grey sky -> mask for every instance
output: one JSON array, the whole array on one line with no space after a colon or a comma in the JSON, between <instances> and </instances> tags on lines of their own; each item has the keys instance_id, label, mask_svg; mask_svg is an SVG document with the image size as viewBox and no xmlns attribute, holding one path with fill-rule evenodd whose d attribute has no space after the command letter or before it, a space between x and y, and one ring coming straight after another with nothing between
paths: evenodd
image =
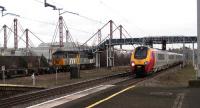
<instances>
[{"instance_id":1,"label":"grey sky","mask_svg":"<svg viewBox=\"0 0 200 108\"><path fill-rule=\"evenodd\" d=\"M66 13L63 16L75 41L84 42L94 33L105 23L112 19L117 25L122 24L126 29L133 37L136 36L162 35L196 35L196 0L47 0L48 2L66 10L78 13L83 16L90 18L90 20L82 17ZM58 20L58 11L52 10L52 8L45 8L42 0L0 0L0 5L6 7L7 12L11 12L20 15L19 21L23 28L28 28L43 40L46 42L51 42L53 34L55 29L55 25ZM6 16L0 18L0 26L7 24L10 28L13 21L14 16ZM13 46L13 33L10 37L8 46ZM39 43L39 41L32 37L31 39L36 47ZM2 47L3 41L3 32L1 32L0 43ZM102 32L104 38L108 33L108 29ZM20 40L20 45L25 47L23 42ZM23 34L19 29L19 35Z\"/></svg>"}]
</instances>

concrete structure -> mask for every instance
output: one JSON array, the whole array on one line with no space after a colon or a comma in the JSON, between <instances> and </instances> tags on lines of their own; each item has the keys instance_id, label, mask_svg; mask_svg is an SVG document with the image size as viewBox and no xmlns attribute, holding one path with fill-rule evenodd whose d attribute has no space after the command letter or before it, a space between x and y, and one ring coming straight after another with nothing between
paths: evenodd
<instances>
[{"instance_id":1,"label":"concrete structure","mask_svg":"<svg viewBox=\"0 0 200 108\"><path fill-rule=\"evenodd\" d=\"M17 27L18 25L17 21L19 20L15 19L14 20L14 48L17 49L18 49L18 31Z\"/></svg>"},{"instance_id":2,"label":"concrete structure","mask_svg":"<svg viewBox=\"0 0 200 108\"><path fill-rule=\"evenodd\" d=\"M198 63L197 68L198 66L198 72L197 77L199 80L200 76L200 0L197 0L197 44L198 54L197 52Z\"/></svg>"},{"instance_id":3,"label":"concrete structure","mask_svg":"<svg viewBox=\"0 0 200 108\"><path fill-rule=\"evenodd\" d=\"M22 48L14 49L15 48L11 48L3 49L5 48L0 48L0 56L26 56L26 49Z\"/></svg>"},{"instance_id":4,"label":"concrete structure","mask_svg":"<svg viewBox=\"0 0 200 108\"><path fill-rule=\"evenodd\" d=\"M108 44L106 48L106 50L107 54L106 52L107 56L106 55L107 58L107 67L113 67L114 65L114 46L112 45L113 33L113 21L111 20L109 21L110 25L110 38L108 40Z\"/></svg>"},{"instance_id":5,"label":"concrete structure","mask_svg":"<svg viewBox=\"0 0 200 108\"><path fill-rule=\"evenodd\" d=\"M41 56L42 54L46 59L50 60L48 59L51 59L51 54L57 50L59 49L61 50L63 49L71 51L71 50L75 51L73 50L79 50L79 48L75 47L75 43L69 42L65 43L67 42L63 43L64 46L60 48L60 43L58 42L56 43L52 43L54 44L48 43L42 43L37 47L29 48L30 51L35 55Z\"/></svg>"},{"instance_id":6,"label":"concrete structure","mask_svg":"<svg viewBox=\"0 0 200 108\"><path fill-rule=\"evenodd\" d=\"M63 50L76 51L88 49L89 48L84 47L78 48L80 47L75 47L75 43L69 42L62 43L65 45L61 48L60 49L60 44L61 43L57 42L52 44L50 43L41 43L38 47L34 47L28 48L28 53L26 48L20 48L16 49L12 48L4 49L5 48L0 48L0 56L25 56L29 55L38 56L44 56L47 60L51 59L51 54L57 50Z\"/></svg>"}]
</instances>

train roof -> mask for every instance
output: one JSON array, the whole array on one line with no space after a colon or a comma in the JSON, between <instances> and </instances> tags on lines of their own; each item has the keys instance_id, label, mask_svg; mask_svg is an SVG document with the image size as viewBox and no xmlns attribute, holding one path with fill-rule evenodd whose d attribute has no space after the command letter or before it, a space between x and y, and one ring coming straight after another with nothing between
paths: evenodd
<instances>
[{"instance_id":1,"label":"train roof","mask_svg":"<svg viewBox=\"0 0 200 108\"><path fill-rule=\"evenodd\" d=\"M67 53L74 54L78 54L80 52L78 51L65 51L59 50L57 51L56 51L52 54L54 55L60 53Z\"/></svg>"},{"instance_id":2,"label":"train roof","mask_svg":"<svg viewBox=\"0 0 200 108\"><path fill-rule=\"evenodd\" d=\"M150 46L137 46L140 47L146 47L154 51L157 51L165 53L172 54L183 55L183 54L172 52L165 50L158 49L149 47ZM137 47L136 46L136 48L137 48Z\"/></svg>"},{"instance_id":3,"label":"train roof","mask_svg":"<svg viewBox=\"0 0 200 108\"><path fill-rule=\"evenodd\" d=\"M52 55L63 53L68 54L79 54L77 53L81 54L88 53L91 53L86 50L65 50L59 49L55 51Z\"/></svg>"}]
</instances>

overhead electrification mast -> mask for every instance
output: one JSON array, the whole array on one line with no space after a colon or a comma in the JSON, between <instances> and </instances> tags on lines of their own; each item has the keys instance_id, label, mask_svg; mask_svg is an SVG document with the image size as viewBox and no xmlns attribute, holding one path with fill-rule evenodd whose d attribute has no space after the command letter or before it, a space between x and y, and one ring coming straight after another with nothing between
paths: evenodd
<instances>
[{"instance_id":1,"label":"overhead electrification mast","mask_svg":"<svg viewBox=\"0 0 200 108\"><path fill-rule=\"evenodd\" d=\"M59 26L58 24L59 30L59 46L62 47L64 46L63 41L63 17L61 15L65 13L75 14L76 15L80 15L78 14L73 12L67 11L62 12L60 11L64 9L60 8L58 8L54 5L48 3L46 2L48 1L44 0L44 6L47 7L52 7L54 11L55 10L58 10L59 14ZM68 38L69 37L66 37L66 41Z\"/></svg>"}]
</instances>

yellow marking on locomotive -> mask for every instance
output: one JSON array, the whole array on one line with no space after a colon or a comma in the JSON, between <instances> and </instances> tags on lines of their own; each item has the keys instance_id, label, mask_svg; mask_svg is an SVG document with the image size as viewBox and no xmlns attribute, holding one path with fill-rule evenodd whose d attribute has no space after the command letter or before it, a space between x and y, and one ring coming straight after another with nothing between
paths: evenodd
<instances>
[{"instance_id":1,"label":"yellow marking on locomotive","mask_svg":"<svg viewBox=\"0 0 200 108\"><path fill-rule=\"evenodd\" d=\"M76 57L76 64L80 64L80 54L77 54Z\"/></svg>"},{"instance_id":2,"label":"yellow marking on locomotive","mask_svg":"<svg viewBox=\"0 0 200 108\"><path fill-rule=\"evenodd\" d=\"M62 58L58 59L53 59L53 65L66 65L64 63L64 59Z\"/></svg>"},{"instance_id":3,"label":"yellow marking on locomotive","mask_svg":"<svg viewBox=\"0 0 200 108\"><path fill-rule=\"evenodd\" d=\"M135 50L134 51L133 53L132 51L131 60L132 62L133 60L136 65L145 65L143 64L147 61L150 61L150 57L151 55L152 49L148 49L147 53L147 57L144 59L136 59L134 58Z\"/></svg>"}]
</instances>

